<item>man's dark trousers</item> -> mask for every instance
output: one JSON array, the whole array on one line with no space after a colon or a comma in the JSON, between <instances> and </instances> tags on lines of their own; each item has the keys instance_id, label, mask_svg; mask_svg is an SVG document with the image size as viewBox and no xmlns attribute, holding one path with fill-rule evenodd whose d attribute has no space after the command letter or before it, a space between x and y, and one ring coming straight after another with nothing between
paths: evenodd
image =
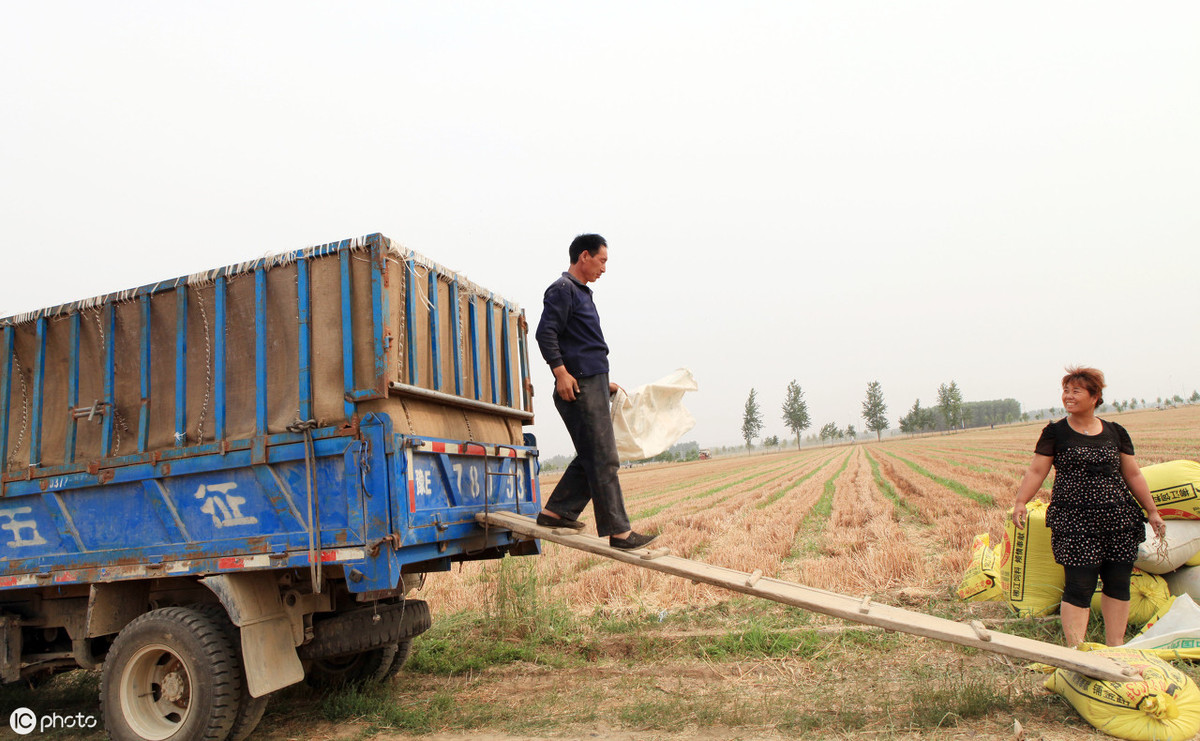
<instances>
[{"instance_id":1,"label":"man's dark trousers","mask_svg":"<svg viewBox=\"0 0 1200 741\"><path fill-rule=\"evenodd\" d=\"M631 530L618 478L619 461L610 413L608 373L576 378L579 388L574 402L563 401L555 392L554 399L555 405L571 436L577 455L567 468L545 505L545 509L567 519L578 519L588 501L592 500L598 536L607 536Z\"/></svg>"}]
</instances>

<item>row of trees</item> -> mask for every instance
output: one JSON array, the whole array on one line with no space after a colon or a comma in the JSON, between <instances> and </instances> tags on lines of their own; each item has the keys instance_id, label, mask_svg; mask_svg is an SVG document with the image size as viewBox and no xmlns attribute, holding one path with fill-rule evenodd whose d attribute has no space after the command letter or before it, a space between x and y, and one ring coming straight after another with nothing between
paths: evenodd
<instances>
[{"instance_id":1,"label":"row of trees","mask_svg":"<svg viewBox=\"0 0 1200 741\"><path fill-rule=\"evenodd\" d=\"M801 433L812 425L802 389L794 379L788 385L781 411L784 424L794 433L799 449ZM748 449L752 446L752 440L760 435L763 425L762 411L758 403L756 389L752 388L745 404L743 416L742 435Z\"/></svg>"},{"instance_id":2,"label":"row of trees","mask_svg":"<svg viewBox=\"0 0 1200 741\"><path fill-rule=\"evenodd\" d=\"M813 425L802 389L796 380L792 380L788 385L781 411L782 420L795 437L799 449L802 432ZM866 429L877 433L877 438L881 436L882 430L887 429L886 408L879 382L875 381L867 385L867 400L863 404L863 417L866 422ZM752 442L761 432L763 425L762 411L757 399L756 389L752 388L746 401L743 413L742 435L748 449L752 446ZM857 439L857 432L852 424L843 430L831 421L822 427L819 434L821 440L850 438ZM778 438L765 439L764 444L778 443Z\"/></svg>"},{"instance_id":3,"label":"row of trees","mask_svg":"<svg viewBox=\"0 0 1200 741\"><path fill-rule=\"evenodd\" d=\"M944 383L939 386L937 411L932 408L922 408L918 397L908 413L899 419L899 426L902 432L911 433L935 429L937 425L937 412L941 415L947 429L965 427L964 402L962 392L953 379L949 384Z\"/></svg>"},{"instance_id":4,"label":"row of trees","mask_svg":"<svg viewBox=\"0 0 1200 741\"><path fill-rule=\"evenodd\" d=\"M964 403L962 392L955 380L939 385L936 406L922 407L919 398L899 421L899 430L908 434L937 430L964 429L969 426L984 426L1029 420L1029 414L1023 413L1019 402L1012 398ZM798 449L803 431L813 425L802 389L795 379L788 384L781 410L782 420L795 437ZM887 409L880 382L872 381L867 386L865 399L862 403L862 415L866 430L877 433L877 441L889 426L886 415ZM742 435L748 449L752 447L752 441L760 435L763 427L763 417L756 390L752 388L745 404L743 416ZM817 434L820 440L857 439L857 432L852 424L843 430L830 421L822 426ZM1120 412L1147 406L1146 400L1132 398L1127 401L1116 401L1110 405ZM1179 395L1166 399L1165 404L1170 405L1200 402L1200 391L1195 391L1187 402ZM779 438L774 436L763 441L770 447L779 445ZM1164 398L1156 399L1157 406L1164 406ZM1109 405L1105 404L1099 411L1104 411Z\"/></svg>"}]
</instances>

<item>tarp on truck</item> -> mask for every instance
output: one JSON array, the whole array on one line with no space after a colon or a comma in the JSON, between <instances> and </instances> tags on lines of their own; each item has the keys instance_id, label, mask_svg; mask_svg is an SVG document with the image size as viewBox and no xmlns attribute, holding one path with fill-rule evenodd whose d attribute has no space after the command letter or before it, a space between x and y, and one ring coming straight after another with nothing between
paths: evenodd
<instances>
[{"instance_id":1,"label":"tarp on truck","mask_svg":"<svg viewBox=\"0 0 1200 741\"><path fill-rule=\"evenodd\" d=\"M379 234L277 255L0 320L0 456L7 472L67 465L185 446L276 434L304 421L323 426L345 424L370 411L390 415L397 433L520 444L522 423L532 418L527 380L526 325L521 307Z\"/></svg>"}]
</instances>

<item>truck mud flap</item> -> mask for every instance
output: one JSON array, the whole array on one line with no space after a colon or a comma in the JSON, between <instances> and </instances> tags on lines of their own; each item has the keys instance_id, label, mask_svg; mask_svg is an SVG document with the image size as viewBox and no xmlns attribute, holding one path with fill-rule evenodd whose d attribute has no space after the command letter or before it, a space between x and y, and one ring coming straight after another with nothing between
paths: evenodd
<instances>
[{"instance_id":1,"label":"truck mud flap","mask_svg":"<svg viewBox=\"0 0 1200 741\"><path fill-rule=\"evenodd\" d=\"M390 645L419 634L430 628L431 620L427 603L419 600L409 600L402 604L382 604L360 608L313 624L314 640L297 648L298 655L303 659L323 659L356 654Z\"/></svg>"}]
</instances>

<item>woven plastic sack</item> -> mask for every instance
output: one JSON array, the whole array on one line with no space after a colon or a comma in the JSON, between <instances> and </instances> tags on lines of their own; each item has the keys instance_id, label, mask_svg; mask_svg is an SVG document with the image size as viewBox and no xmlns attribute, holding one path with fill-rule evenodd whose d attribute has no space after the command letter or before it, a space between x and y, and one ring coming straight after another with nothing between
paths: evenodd
<instances>
[{"instance_id":1,"label":"woven plastic sack","mask_svg":"<svg viewBox=\"0 0 1200 741\"><path fill-rule=\"evenodd\" d=\"M1144 571L1155 574L1166 574L1183 566L1200 552L1200 520L1185 520L1173 519L1165 522L1165 535L1161 540L1156 536L1150 525L1146 524L1146 539L1139 546L1135 566Z\"/></svg>"},{"instance_id":2,"label":"woven plastic sack","mask_svg":"<svg viewBox=\"0 0 1200 741\"><path fill-rule=\"evenodd\" d=\"M1141 650L1153 650L1158 657L1168 661L1181 659L1194 660L1200 659L1200 608L1189 595L1184 594L1173 598L1170 608L1160 615L1140 634L1126 643L1124 648L1133 648Z\"/></svg>"},{"instance_id":3,"label":"woven plastic sack","mask_svg":"<svg viewBox=\"0 0 1200 741\"><path fill-rule=\"evenodd\" d=\"M1000 600L1005 597L1000 585L997 552L999 548L990 545L990 535L985 532L974 537L971 560L956 593L960 599L968 601L979 601Z\"/></svg>"},{"instance_id":4,"label":"woven plastic sack","mask_svg":"<svg viewBox=\"0 0 1200 741\"><path fill-rule=\"evenodd\" d=\"M1130 583L1130 608L1128 621L1130 625L1140 626L1145 625L1155 618L1171 600L1171 594L1166 580L1161 576L1134 568ZM1098 616L1101 612L1102 584L1098 584L1091 602L1091 611Z\"/></svg>"},{"instance_id":5,"label":"woven plastic sack","mask_svg":"<svg viewBox=\"0 0 1200 741\"><path fill-rule=\"evenodd\" d=\"M619 458L623 460L640 460L653 457L667 450L695 425L695 420L683 405L682 400L685 393L697 390L698 386L689 370L680 369L652 383L641 386L628 393L619 388L612 400L610 409Z\"/></svg>"},{"instance_id":6,"label":"woven plastic sack","mask_svg":"<svg viewBox=\"0 0 1200 741\"><path fill-rule=\"evenodd\" d=\"M1141 471L1146 479L1160 513L1164 519L1181 519L1200 520L1200 463L1188 460L1178 460L1169 462L1142 467Z\"/></svg>"},{"instance_id":7,"label":"woven plastic sack","mask_svg":"<svg viewBox=\"0 0 1200 741\"><path fill-rule=\"evenodd\" d=\"M1045 523L1046 503L1036 500L1028 503L1026 526L1018 530L1012 522L1010 510L1001 551L999 570L1004 598L1019 616L1040 616L1053 613L1058 607L1065 584L1065 576L1062 566L1055 562L1051 551L1050 530Z\"/></svg>"},{"instance_id":8,"label":"woven plastic sack","mask_svg":"<svg viewBox=\"0 0 1200 741\"><path fill-rule=\"evenodd\" d=\"M1045 682L1046 688L1064 697L1088 723L1107 734L1132 741L1182 741L1193 738L1200 729L1200 690L1188 676L1151 653L1124 648L1102 648L1097 651L1139 671L1142 677L1128 682L1113 682L1093 679L1065 669L1057 669Z\"/></svg>"},{"instance_id":9,"label":"woven plastic sack","mask_svg":"<svg viewBox=\"0 0 1200 741\"><path fill-rule=\"evenodd\" d=\"M1189 595L1196 600L1200 600L1200 568L1189 566L1184 566L1179 569L1163 576L1167 582L1169 590L1172 595Z\"/></svg>"}]
</instances>

